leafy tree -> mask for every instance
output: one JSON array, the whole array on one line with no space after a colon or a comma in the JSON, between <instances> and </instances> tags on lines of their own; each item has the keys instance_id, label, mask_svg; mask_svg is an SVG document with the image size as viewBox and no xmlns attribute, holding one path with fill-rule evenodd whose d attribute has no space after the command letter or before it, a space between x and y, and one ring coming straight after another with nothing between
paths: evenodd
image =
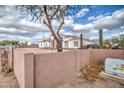
<instances>
[{"instance_id":1,"label":"leafy tree","mask_svg":"<svg viewBox=\"0 0 124 93\"><path fill-rule=\"evenodd\" d=\"M80 37L80 49L83 49L83 34L81 32Z\"/></svg>"},{"instance_id":2,"label":"leafy tree","mask_svg":"<svg viewBox=\"0 0 124 93\"><path fill-rule=\"evenodd\" d=\"M124 48L124 35L120 35L120 42L121 48Z\"/></svg>"},{"instance_id":3,"label":"leafy tree","mask_svg":"<svg viewBox=\"0 0 124 93\"><path fill-rule=\"evenodd\" d=\"M124 39L119 37L112 37L111 39L115 47L118 46L119 48L123 48L124 46ZM107 48L109 47L109 40L107 39L105 40L104 41L104 46L102 47Z\"/></svg>"},{"instance_id":4,"label":"leafy tree","mask_svg":"<svg viewBox=\"0 0 124 93\"><path fill-rule=\"evenodd\" d=\"M2 40L4 41L0 41L0 45L17 45L18 43L18 41L13 40L9 41L11 40Z\"/></svg>"},{"instance_id":5,"label":"leafy tree","mask_svg":"<svg viewBox=\"0 0 124 93\"><path fill-rule=\"evenodd\" d=\"M108 49L109 47L109 40L108 39L104 40L103 47L103 48Z\"/></svg>"},{"instance_id":6,"label":"leafy tree","mask_svg":"<svg viewBox=\"0 0 124 93\"><path fill-rule=\"evenodd\" d=\"M99 31L99 44L100 48L103 48L103 32L101 28Z\"/></svg>"},{"instance_id":7,"label":"leafy tree","mask_svg":"<svg viewBox=\"0 0 124 93\"><path fill-rule=\"evenodd\" d=\"M120 45L120 41L118 37L112 37L112 42L115 44Z\"/></svg>"},{"instance_id":8,"label":"leafy tree","mask_svg":"<svg viewBox=\"0 0 124 93\"><path fill-rule=\"evenodd\" d=\"M81 6L77 6L61 5L42 5L44 6L32 5L34 6L28 5L29 6L25 5L27 6L17 6L17 8L21 10L26 16L30 15L31 19L36 22L45 24L49 29L52 35L56 41L57 43L57 49L58 51L62 51L62 45L61 41L62 43L61 39L62 41L60 34L59 35L61 28L62 28L64 24L64 20L66 16L73 15L82 8ZM56 30L53 26L53 21L56 20L58 24L58 28Z\"/></svg>"}]
</instances>

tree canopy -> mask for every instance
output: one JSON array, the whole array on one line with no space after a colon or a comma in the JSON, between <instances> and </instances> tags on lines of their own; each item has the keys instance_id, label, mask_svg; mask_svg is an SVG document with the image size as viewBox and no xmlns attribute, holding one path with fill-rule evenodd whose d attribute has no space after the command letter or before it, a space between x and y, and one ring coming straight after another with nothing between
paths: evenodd
<instances>
[{"instance_id":1,"label":"tree canopy","mask_svg":"<svg viewBox=\"0 0 124 93\"><path fill-rule=\"evenodd\" d=\"M120 48L124 48L124 38L123 40L120 36L118 37L112 37L111 39L114 45L119 47ZM109 44L109 40L107 39L105 40L104 41L104 48L108 48Z\"/></svg>"},{"instance_id":2,"label":"tree canopy","mask_svg":"<svg viewBox=\"0 0 124 93\"><path fill-rule=\"evenodd\" d=\"M19 41L11 40L2 40L1 42L0 40L0 45L17 45Z\"/></svg>"}]
</instances>

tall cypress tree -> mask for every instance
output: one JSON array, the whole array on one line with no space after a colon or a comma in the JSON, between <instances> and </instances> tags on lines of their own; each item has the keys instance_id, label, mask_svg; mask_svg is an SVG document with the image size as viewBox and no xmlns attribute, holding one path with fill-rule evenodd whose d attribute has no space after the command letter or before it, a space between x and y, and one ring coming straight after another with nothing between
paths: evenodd
<instances>
[{"instance_id":1,"label":"tall cypress tree","mask_svg":"<svg viewBox=\"0 0 124 93\"><path fill-rule=\"evenodd\" d=\"M103 48L103 32L101 28L99 31L99 47L102 48Z\"/></svg>"},{"instance_id":2,"label":"tall cypress tree","mask_svg":"<svg viewBox=\"0 0 124 93\"><path fill-rule=\"evenodd\" d=\"M80 37L80 49L84 48L83 47L83 34L81 32Z\"/></svg>"}]
</instances>

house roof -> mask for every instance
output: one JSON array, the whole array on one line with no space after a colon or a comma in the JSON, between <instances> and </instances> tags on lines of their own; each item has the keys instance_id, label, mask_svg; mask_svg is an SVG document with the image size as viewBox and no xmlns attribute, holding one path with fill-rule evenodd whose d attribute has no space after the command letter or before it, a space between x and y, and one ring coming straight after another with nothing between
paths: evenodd
<instances>
[{"instance_id":1,"label":"house roof","mask_svg":"<svg viewBox=\"0 0 124 93\"><path fill-rule=\"evenodd\" d=\"M51 40L51 38L49 37L44 37L46 38L42 38L40 42L50 42Z\"/></svg>"},{"instance_id":2,"label":"house roof","mask_svg":"<svg viewBox=\"0 0 124 93\"><path fill-rule=\"evenodd\" d=\"M74 35L62 35L64 39L68 39L69 41L74 40L80 40L80 36ZM50 37L44 37L46 38L41 38L43 39L39 42L49 42L53 39ZM93 42L94 41L84 38L82 39L89 42Z\"/></svg>"},{"instance_id":3,"label":"house roof","mask_svg":"<svg viewBox=\"0 0 124 93\"><path fill-rule=\"evenodd\" d=\"M70 40L80 40L80 36L72 35L64 35L64 38L71 38L68 40L72 41ZM94 41L84 38L83 39L83 40L91 42L92 42Z\"/></svg>"}]
</instances>

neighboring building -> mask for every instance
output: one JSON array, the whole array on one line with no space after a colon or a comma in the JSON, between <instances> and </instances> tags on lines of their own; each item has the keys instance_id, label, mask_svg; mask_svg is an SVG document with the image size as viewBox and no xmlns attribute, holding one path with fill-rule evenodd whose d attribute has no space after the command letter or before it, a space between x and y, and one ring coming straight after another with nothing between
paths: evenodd
<instances>
[{"instance_id":1,"label":"neighboring building","mask_svg":"<svg viewBox=\"0 0 124 93\"><path fill-rule=\"evenodd\" d=\"M63 40L63 48L79 48L80 46L80 37L79 36L69 35L67 36L65 36ZM83 37L83 45L94 44L93 42L87 39L84 39Z\"/></svg>"},{"instance_id":2,"label":"neighboring building","mask_svg":"<svg viewBox=\"0 0 124 93\"><path fill-rule=\"evenodd\" d=\"M79 36L69 35L65 35L67 36L63 36L63 44L62 42L63 48L79 48L80 46L80 37ZM39 43L39 47L46 48L55 48L56 47L56 43L54 39L52 38L53 39L49 38L44 38L46 39L42 39ZM94 42L87 39L83 39L83 45L92 44L94 44Z\"/></svg>"},{"instance_id":3,"label":"neighboring building","mask_svg":"<svg viewBox=\"0 0 124 93\"><path fill-rule=\"evenodd\" d=\"M46 48L50 48L51 46L51 42L52 42L50 38L44 38L46 39L42 39L39 43L39 47Z\"/></svg>"},{"instance_id":4,"label":"neighboring building","mask_svg":"<svg viewBox=\"0 0 124 93\"><path fill-rule=\"evenodd\" d=\"M28 44L29 46L33 44L32 42L27 42L27 46Z\"/></svg>"},{"instance_id":5,"label":"neighboring building","mask_svg":"<svg viewBox=\"0 0 124 93\"><path fill-rule=\"evenodd\" d=\"M19 48L38 48L40 46L38 44L31 42L19 42L18 47Z\"/></svg>"}]
</instances>

